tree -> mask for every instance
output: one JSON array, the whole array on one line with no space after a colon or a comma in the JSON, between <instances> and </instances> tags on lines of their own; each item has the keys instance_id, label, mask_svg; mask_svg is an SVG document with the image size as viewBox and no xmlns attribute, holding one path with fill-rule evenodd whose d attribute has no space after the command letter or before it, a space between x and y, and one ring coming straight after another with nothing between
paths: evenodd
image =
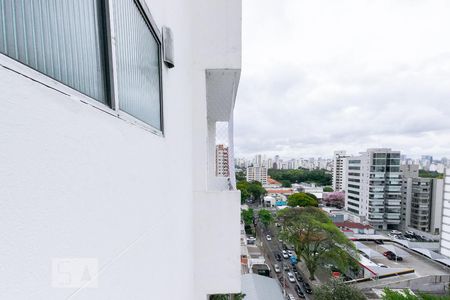
<instances>
[{"instance_id":1,"label":"tree","mask_svg":"<svg viewBox=\"0 0 450 300\"><path fill-rule=\"evenodd\" d=\"M226 294L215 294L210 296L209 299L212 300L242 300L244 299L246 295L242 293L238 293L240 294L230 294L232 295Z\"/></svg>"},{"instance_id":2,"label":"tree","mask_svg":"<svg viewBox=\"0 0 450 300\"><path fill-rule=\"evenodd\" d=\"M261 209L258 214L259 216L260 221L267 227L268 225L272 223L274 219L272 213L269 211L265 209Z\"/></svg>"},{"instance_id":3,"label":"tree","mask_svg":"<svg viewBox=\"0 0 450 300\"><path fill-rule=\"evenodd\" d=\"M353 286L345 284L342 280L336 279L332 279L329 283L323 284L315 290L315 299L318 300L365 300L366 298L362 292Z\"/></svg>"},{"instance_id":4,"label":"tree","mask_svg":"<svg viewBox=\"0 0 450 300\"><path fill-rule=\"evenodd\" d=\"M246 181L246 176L244 172L243 171L239 171L235 173L235 177L237 182L242 181Z\"/></svg>"},{"instance_id":5,"label":"tree","mask_svg":"<svg viewBox=\"0 0 450 300\"><path fill-rule=\"evenodd\" d=\"M321 186L326 186L332 184L332 174L324 170L310 170L302 169L292 170L288 170L268 169L268 175L272 178L280 182L284 181L288 181L291 183L311 182Z\"/></svg>"},{"instance_id":6,"label":"tree","mask_svg":"<svg viewBox=\"0 0 450 300\"><path fill-rule=\"evenodd\" d=\"M290 188L292 185L292 183L288 180L281 180L282 187Z\"/></svg>"},{"instance_id":7,"label":"tree","mask_svg":"<svg viewBox=\"0 0 450 300\"><path fill-rule=\"evenodd\" d=\"M289 196L287 202L288 206L293 207L299 206L303 207L308 206L318 206L318 203L317 198L314 198L309 194L301 192L302 193L296 193Z\"/></svg>"},{"instance_id":8,"label":"tree","mask_svg":"<svg viewBox=\"0 0 450 300\"><path fill-rule=\"evenodd\" d=\"M384 294L382 298L384 300L449 300L450 296L436 296L423 293L418 293L418 295L416 295L410 292L411 291L406 289L401 292L390 290L392 289L385 288L384 290Z\"/></svg>"},{"instance_id":9,"label":"tree","mask_svg":"<svg viewBox=\"0 0 450 300\"><path fill-rule=\"evenodd\" d=\"M330 192L332 193L324 194L323 200L323 204L324 202L326 206L343 207L344 207L345 201L345 193L343 192Z\"/></svg>"},{"instance_id":10,"label":"tree","mask_svg":"<svg viewBox=\"0 0 450 300\"><path fill-rule=\"evenodd\" d=\"M283 225L281 235L282 239L287 241L295 247L296 252L304 261L310 273L310 279L314 281L314 276L317 268L320 264L327 263L332 263L337 266L340 270L345 271L355 264L353 258L349 255L357 253L354 245L347 238L332 222L325 212L318 208L309 206L310 207L290 208L283 209L279 212L279 216Z\"/></svg>"},{"instance_id":11,"label":"tree","mask_svg":"<svg viewBox=\"0 0 450 300\"><path fill-rule=\"evenodd\" d=\"M261 183L257 181L254 181L249 183L248 191L251 195L254 200L260 200L261 196L266 194L268 192L263 188Z\"/></svg>"},{"instance_id":12,"label":"tree","mask_svg":"<svg viewBox=\"0 0 450 300\"><path fill-rule=\"evenodd\" d=\"M237 189L241 191L241 204L244 204L247 199L251 197L255 200L260 200L261 196L267 193L267 191L263 188L261 183L257 181L248 182L244 180L243 181L239 181L236 185Z\"/></svg>"},{"instance_id":13,"label":"tree","mask_svg":"<svg viewBox=\"0 0 450 300\"><path fill-rule=\"evenodd\" d=\"M241 212L241 216L246 226L247 225L251 225L253 224L253 220L254 214L253 209L249 208L251 209L246 210L242 210Z\"/></svg>"},{"instance_id":14,"label":"tree","mask_svg":"<svg viewBox=\"0 0 450 300\"><path fill-rule=\"evenodd\" d=\"M243 180L244 181L238 181L236 185L237 189L241 191L241 204L244 204L246 201L250 196L250 194L248 190L249 186L249 184L247 181Z\"/></svg>"},{"instance_id":15,"label":"tree","mask_svg":"<svg viewBox=\"0 0 450 300\"><path fill-rule=\"evenodd\" d=\"M328 186L325 186L323 189L324 192L333 192L334 191L332 187Z\"/></svg>"}]
</instances>

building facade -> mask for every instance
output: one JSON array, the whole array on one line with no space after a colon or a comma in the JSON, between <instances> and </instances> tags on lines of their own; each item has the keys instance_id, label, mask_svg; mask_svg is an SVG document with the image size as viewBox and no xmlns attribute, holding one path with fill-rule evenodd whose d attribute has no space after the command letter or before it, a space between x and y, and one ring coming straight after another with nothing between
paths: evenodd
<instances>
[{"instance_id":1,"label":"building facade","mask_svg":"<svg viewBox=\"0 0 450 300\"><path fill-rule=\"evenodd\" d=\"M216 157L215 155L216 163L216 176L221 177L229 177L230 175L230 166L229 161L230 163L228 147L222 144L220 144L216 146Z\"/></svg>"},{"instance_id":2,"label":"building facade","mask_svg":"<svg viewBox=\"0 0 450 300\"><path fill-rule=\"evenodd\" d=\"M444 256L450 257L450 169L447 169L445 173L444 182L444 194L443 205L442 222L441 235L440 246L440 250L441 254L446 255Z\"/></svg>"},{"instance_id":3,"label":"building facade","mask_svg":"<svg viewBox=\"0 0 450 300\"><path fill-rule=\"evenodd\" d=\"M334 154L333 165L332 182L332 186L334 191L340 191L344 190L344 186L343 182L344 178L344 162L346 157L349 157L346 155L346 151L335 151Z\"/></svg>"},{"instance_id":4,"label":"building facade","mask_svg":"<svg viewBox=\"0 0 450 300\"><path fill-rule=\"evenodd\" d=\"M258 181L259 182L263 185L267 185L268 181L268 171L266 167L254 166L256 167L251 166L253 167L248 167L246 173L246 178L248 182L254 181Z\"/></svg>"},{"instance_id":5,"label":"building facade","mask_svg":"<svg viewBox=\"0 0 450 300\"><path fill-rule=\"evenodd\" d=\"M402 186L400 172L400 152L385 148L380 148L376 149L369 149L358 156L348 157L345 171L347 175L345 208L349 211L360 216L365 221L371 224L376 229L392 229L399 228L401 221L401 190Z\"/></svg>"},{"instance_id":6,"label":"building facade","mask_svg":"<svg viewBox=\"0 0 450 300\"><path fill-rule=\"evenodd\" d=\"M433 235L440 235L443 198L443 191L444 183L442 179L428 178L421 178L418 173L419 165L411 164L411 165L401 165L402 185L402 229L407 230L419 231Z\"/></svg>"},{"instance_id":7,"label":"building facade","mask_svg":"<svg viewBox=\"0 0 450 300\"><path fill-rule=\"evenodd\" d=\"M78 1L6 1L0 8L0 110L2 117L0 124L0 188L2 231L0 239L3 254L0 258L3 277L0 299L179 299L206 300L210 294L240 293L240 193L225 178L215 176L214 168L216 143L215 130L217 122L227 122L231 125L241 66L241 0L235 0L134 0ZM232 140L231 130L227 140Z\"/></svg>"}]
</instances>

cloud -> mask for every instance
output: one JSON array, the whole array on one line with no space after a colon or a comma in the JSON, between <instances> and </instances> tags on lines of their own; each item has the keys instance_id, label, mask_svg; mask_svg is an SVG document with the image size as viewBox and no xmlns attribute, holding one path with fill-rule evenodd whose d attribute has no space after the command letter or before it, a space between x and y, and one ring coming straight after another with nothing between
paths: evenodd
<instances>
[{"instance_id":1,"label":"cloud","mask_svg":"<svg viewBox=\"0 0 450 300\"><path fill-rule=\"evenodd\" d=\"M290 157L331 156L334 150L343 149L356 153L370 147L390 147L410 155L431 154L437 156L450 156L450 41L447 37L450 33L450 4L445 1L367 0L299 0L274 1L270 0L245 0L243 4L243 69L235 112L235 146L237 155L248 156L260 153Z\"/></svg>"}]
</instances>

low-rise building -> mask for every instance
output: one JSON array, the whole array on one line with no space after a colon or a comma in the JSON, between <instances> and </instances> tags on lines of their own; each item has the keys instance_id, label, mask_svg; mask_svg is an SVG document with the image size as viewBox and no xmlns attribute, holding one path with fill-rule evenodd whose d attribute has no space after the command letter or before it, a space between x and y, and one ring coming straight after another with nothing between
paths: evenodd
<instances>
[{"instance_id":1,"label":"low-rise building","mask_svg":"<svg viewBox=\"0 0 450 300\"><path fill-rule=\"evenodd\" d=\"M246 175L246 179L248 182L257 181L261 183L262 185L266 185L268 181L268 172L267 167L257 166L253 166L251 167L247 167Z\"/></svg>"}]
</instances>

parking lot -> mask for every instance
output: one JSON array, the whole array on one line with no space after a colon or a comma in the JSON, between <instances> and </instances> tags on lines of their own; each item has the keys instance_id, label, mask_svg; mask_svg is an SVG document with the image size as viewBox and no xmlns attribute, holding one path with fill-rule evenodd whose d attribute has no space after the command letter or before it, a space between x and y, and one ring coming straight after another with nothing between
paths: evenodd
<instances>
[{"instance_id":1,"label":"parking lot","mask_svg":"<svg viewBox=\"0 0 450 300\"><path fill-rule=\"evenodd\" d=\"M407 252L410 256L403 257L403 261L398 261L390 260L384 256L382 257L372 258L371 260L376 263L383 264L390 268L406 268L415 269L415 277L420 277L430 275L438 275L449 274L449 270L443 266L439 264L434 262L429 259L406 248L400 246L394 243L386 242L382 245L379 245L373 242L361 242L365 245L371 249L382 254L388 250L382 246L389 245L394 245L403 251Z\"/></svg>"}]
</instances>

